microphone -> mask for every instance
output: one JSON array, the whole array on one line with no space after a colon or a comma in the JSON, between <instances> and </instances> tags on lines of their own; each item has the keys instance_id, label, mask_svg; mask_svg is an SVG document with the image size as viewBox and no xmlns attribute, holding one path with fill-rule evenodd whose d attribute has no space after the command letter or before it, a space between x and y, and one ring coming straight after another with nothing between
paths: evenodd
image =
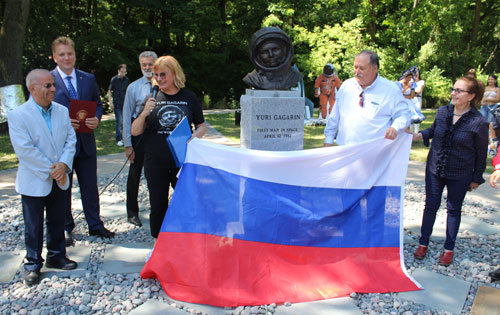
<instances>
[{"instance_id":1,"label":"microphone","mask_svg":"<svg viewBox=\"0 0 500 315\"><path fill-rule=\"evenodd\" d=\"M153 87L153 91L152 98L156 99L156 97L159 91L159 87L160 86L156 85Z\"/></svg>"}]
</instances>

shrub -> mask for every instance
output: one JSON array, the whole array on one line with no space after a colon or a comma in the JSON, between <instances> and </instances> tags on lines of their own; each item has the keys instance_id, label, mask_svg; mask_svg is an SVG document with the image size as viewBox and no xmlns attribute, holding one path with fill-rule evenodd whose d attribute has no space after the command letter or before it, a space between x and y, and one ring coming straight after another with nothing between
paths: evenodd
<instances>
[{"instance_id":1,"label":"shrub","mask_svg":"<svg viewBox=\"0 0 500 315\"><path fill-rule=\"evenodd\" d=\"M441 74L445 71L435 66L431 70L426 72L422 72L422 77L425 81L425 88L423 93L423 97L424 101L423 103L424 107L429 108L435 108L443 105L449 102L450 96L449 88L452 87L453 81L445 77Z\"/></svg>"}]
</instances>

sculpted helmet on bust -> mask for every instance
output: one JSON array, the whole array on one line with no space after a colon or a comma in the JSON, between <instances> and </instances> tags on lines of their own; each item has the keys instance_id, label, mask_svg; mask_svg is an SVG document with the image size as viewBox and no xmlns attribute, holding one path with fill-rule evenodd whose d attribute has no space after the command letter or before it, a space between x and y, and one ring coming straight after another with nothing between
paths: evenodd
<instances>
[{"instance_id":1,"label":"sculpted helmet on bust","mask_svg":"<svg viewBox=\"0 0 500 315\"><path fill-rule=\"evenodd\" d=\"M292 43L288 36L280 28L274 27L265 27L254 33L251 39L249 47L249 56L256 69L244 76L243 81L255 89L272 90L287 90L295 86L302 78L302 74L291 67L293 56L293 48Z\"/></svg>"}]
</instances>

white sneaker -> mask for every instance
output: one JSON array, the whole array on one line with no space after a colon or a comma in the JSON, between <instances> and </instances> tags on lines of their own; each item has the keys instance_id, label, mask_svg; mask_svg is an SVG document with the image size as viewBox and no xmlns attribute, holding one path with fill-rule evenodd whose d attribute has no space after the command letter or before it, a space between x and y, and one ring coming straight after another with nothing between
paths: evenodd
<instances>
[{"instance_id":1,"label":"white sneaker","mask_svg":"<svg viewBox=\"0 0 500 315\"><path fill-rule=\"evenodd\" d=\"M117 142L117 146L121 146L120 147L124 145L123 141L121 140Z\"/></svg>"}]
</instances>

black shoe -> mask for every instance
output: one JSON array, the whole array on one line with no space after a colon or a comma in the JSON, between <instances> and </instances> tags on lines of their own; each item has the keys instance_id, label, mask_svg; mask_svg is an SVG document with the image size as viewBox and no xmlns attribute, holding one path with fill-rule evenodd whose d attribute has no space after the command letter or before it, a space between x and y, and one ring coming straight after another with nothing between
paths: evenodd
<instances>
[{"instance_id":1,"label":"black shoe","mask_svg":"<svg viewBox=\"0 0 500 315\"><path fill-rule=\"evenodd\" d=\"M72 246L74 243L73 236L72 238L72 233L70 232L65 231L64 233L65 237L65 243L66 247Z\"/></svg>"},{"instance_id":2,"label":"black shoe","mask_svg":"<svg viewBox=\"0 0 500 315\"><path fill-rule=\"evenodd\" d=\"M71 260L66 257L63 257L63 258L57 261L49 261L48 259L45 265L48 268L52 268L66 270L72 270L77 268L78 264L74 261Z\"/></svg>"},{"instance_id":3,"label":"black shoe","mask_svg":"<svg viewBox=\"0 0 500 315\"><path fill-rule=\"evenodd\" d=\"M40 282L40 271L38 270L34 270L32 271L27 271L25 275L24 276L24 280L25 284L29 286L37 284Z\"/></svg>"},{"instance_id":4,"label":"black shoe","mask_svg":"<svg viewBox=\"0 0 500 315\"><path fill-rule=\"evenodd\" d=\"M497 269L489 273L490 278L491 276L491 280L492 282L496 281L500 281L500 268L497 268Z\"/></svg>"},{"instance_id":5,"label":"black shoe","mask_svg":"<svg viewBox=\"0 0 500 315\"><path fill-rule=\"evenodd\" d=\"M140 226L142 226L142 222L140 220L138 216L131 216L133 217L128 217L127 221L132 224L136 226L142 227Z\"/></svg>"},{"instance_id":6,"label":"black shoe","mask_svg":"<svg viewBox=\"0 0 500 315\"><path fill-rule=\"evenodd\" d=\"M114 236L115 234L115 233L110 231L104 227L103 228L95 230L90 230L89 233L90 236L98 236L106 238L110 238Z\"/></svg>"}]
</instances>

